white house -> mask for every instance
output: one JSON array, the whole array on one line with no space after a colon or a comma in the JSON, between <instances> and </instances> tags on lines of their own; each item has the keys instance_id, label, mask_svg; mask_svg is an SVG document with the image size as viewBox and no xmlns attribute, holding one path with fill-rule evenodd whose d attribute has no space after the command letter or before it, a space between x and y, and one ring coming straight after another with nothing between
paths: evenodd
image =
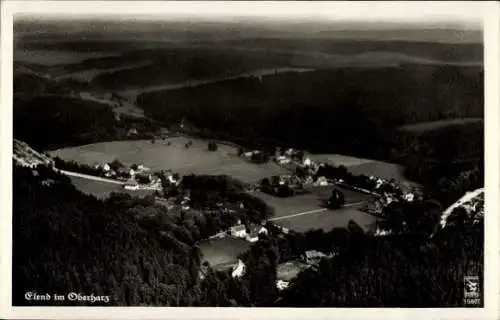
<instances>
[{"instance_id":1,"label":"white house","mask_svg":"<svg viewBox=\"0 0 500 320\"><path fill-rule=\"evenodd\" d=\"M258 227L257 233L259 234L263 234L267 235L268 234L268 230L263 226L262 225L259 229Z\"/></svg>"},{"instance_id":2,"label":"white house","mask_svg":"<svg viewBox=\"0 0 500 320\"><path fill-rule=\"evenodd\" d=\"M326 178L323 176L320 177L319 176L316 182L316 185L321 186L328 186L328 182Z\"/></svg>"},{"instance_id":3,"label":"white house","mask_svg":"<svg viewBox=\"0 0 500 320\"><path fill-rule=\"evenodd\" d=\"M245 225L239 224L235 226L233 226L230 228L230 232L233 237L244 238L245 238L247 234Z\"/></svg>"},{"instance_id":4,"label":"white house","mask_svg":"<svg viewBox=\"0 0 500 320\"><path fill-rule=\"evenodd\" d=\"M137 129L133 128L129 129L128 133L126 134L130 136L131 135L137 135L138 133Z\"/></svg>"},{"instance_id":5,"label":"white house","mask_svg":"<svg viewBox=\"0 0 500 320\"><path fill-rule=\"evenodd\" d=\"M404 199L409 202L415 201L414 200L414 194L412 193L407 193L404 195Z\"/></svg>"},{"instance_id":6,"label":"white house","mask_svg":"<svg viewBox=\"0 0 500 320\"><path fill-rule=\"evenodd\" d=\"M276 286L278 289L279 290L283 290L287 288L288 288L289 284L289 282L288 281L278 280L276 282Z\"/></svg>"},{"instance_id":7,"label":"white house","mask_svg":"<svg viewBox=\"0 0 500 320\"><path fill-rule=\"evenodd\" d=\"M245 265L239 258L238 263L233 269L232 273L232 277L234 278L239 278L243 276L245 272Z\"/></svg>"},{"instance_id":8,"label":"white house","mask_svg":"<svg viewBox=\"0 0 500 320\"><path fill-rule=\"evenodd\" d=\"M250 242L257 242L259 239L258 233L256 232L251 232L246 235L246 240Z\"/></svg>"},{"instance_id":9,"label":"white house","mask_svg":"<svg viewBox=\"0 0 500 320\"><path fill-rule=\"evenodd\" d=\"M139 189L139 185L137 184L126 184L124 187L125 190L137 190Z\"/></svg>"},{"instance_id":10,"label":"white house","mask_svg":"<svg viewBox=\"0 0 500 320\"><path fill-rule=\"evenodd\" d=\"M312 162L310 158L306 158L305 160L304 158L303 165L306 166L311 166L312 164Z\"/></svg>"},{"instance_id":11,"label":"white house","mask_svg":"<svg viewBox=\"0 0 500 320\"><path fill-rule=\"evenodd\" d=\"M129 170L129 175L132 177L136 176L135 175L135 171L132 169Z\"/></svg>"},{"instance_id":12,"label":"white house","mask_svg":"<svg viewBox=\"0 0 500 320\"><path fill-rule=\"evenodd\" d=\"M280 156L277 158L277 162L280 164L287 164L291 162L291 160L285 156Z\"/></svg>"},{"instance_id":13,"label":"white house","mask_svg":"<svg viewBox=\"0 0 500 320\"><path fill-rule=\"evenodd\" d=\"M103 166L103 170L107 172L111 170L111 169L108 163L105 163Z\"/></svg>"}]
</instances>

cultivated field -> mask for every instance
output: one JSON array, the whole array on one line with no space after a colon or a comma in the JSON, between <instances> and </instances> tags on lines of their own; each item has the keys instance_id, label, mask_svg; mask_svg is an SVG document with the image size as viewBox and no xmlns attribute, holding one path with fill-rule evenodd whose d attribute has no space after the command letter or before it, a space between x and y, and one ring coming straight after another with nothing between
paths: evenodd
<instances>
[{"instance_id":1,"label":"cultivated field","mask_svg":"<svg viewBox=\"0 0 500 320\"><path fill-rule=\"evenodd\" d=\"M127 193L133 196L142 197L155 193L151 190L139 190L135 191L125 190L122 185L111 183L92 180L87 179L78 177L70 177L73 184L77 189L86 194L92 195L98 198L103 199L108 197L112 192L119 193Z\"/></svg>"},{"instance_id":2,"label":"cultivated field","mask_svg":"<svg viewBox=\"0 0 500 320\"><path fill-rule=\"evenodd\" d=\"M344 193L346 204L348 206L353 206L337 210L331 210L323 209L326 201L335 187L331 186L327 187L319 187L309 188L310 193L287 198L279 198L258 191L256 195L267 203L267 204L275 209L275 215L271 218L276 219L274 223L298 232L304 232L313 229L321 229L328 231L335 227L347 227L349 221L353 220L363 228L368 230L377 218L356 209L361 207L365 201L371 200L371 196L346 189L340 188Z\"/></svg>"},{"instance_id":3,"label":"cultivated field","mask_svg":"<svg viewBox=\"0 0 500 320\"><path fill-rule=\"evenodd\" d=\"M312 229L321 229L325 231L329 231L333 228L342 228L346 227L351 219L358 224L362 229L367 230L372 228L377 218L371 215L352 208L344 208L337 210L330 210L297 216L286 219L275 221L276 224L289 229L299 232L305 232Z\"/></svg>"},{"instance_id":4,"label":"cultivated field","mask_svg":"<svg viewBox=\"0 0 500 320\"><path fill-rule=\"evenodd\" d=\"M210 265L214 267L228 265L236 263L240 254L249 249L250 243L244 240L227 237L226 238L203 241L199 245L203 255L203 261L208 261Z\"/></svg>"},{"instance_id":5,"label":"cultivated field","mask_svg":"<svg viewBox=\"0 0 500 320\"><path fill-rule=\"evenodd\" d=\"M309 193L286 198L280 198L261 192L256 192L255 195L267 203L267 204L275 209L275 214L272 218L286 216L292 214L313 210L319 209L323 206L325 201L331 196L331 192L336 187L330 186L326 187L315 187L307 188L311 192ZM346 204L351 203L357 203L371 199L371 196L361 193L337 187L339 189L344 193Z\"/></svg>"},{"instance_id":6,"label":"cultivated field","mask_svg":"<svg viewBox=\"0 0 500 320\"><path fill-rule=\"evenodd\" d=\"M342 165L348 167L369 163L373 162L374 160L360 158L343 155L335 154L311 154L307 156L312 160L316 162L325 162L334 165L338 166Z\"/></svg>"},{"instance_id":7,"label":"cultivated field","mask_svg":"<svg viewBox=\"0 0 500 320\"><path fill-rule=\"evenodd\" d=\"M353 174L358 175L375 176L389 180L392 179L402 182L411 184L412 182L407 179L404 174L404 167L400 165L396 164L373 160L334 154L314 154L309 156L313 161L320 162L324 162L336 166L344 166Z\"/></svg>"},{"instance_id":8,"label":"cultivated field","mask_svg":"<svg viewBox=\"0 0 500 320\"><path fill-rule=\"evenodd\" d=\"M123 141L107 142L61 149L50 152L51 156L57 156L65 160L72 160L89 165L102 164L118 159L125 165L142 164L154 170L166 170L170 169L181 174L194 174L228 175L247 183L254 183L265 177L287 173L286 170L273 163L261 165L251 164L238 157L236 148L228 145L218 144L218 150L214 152L207 151L208 141L181 137L176 137L165 140L158 140L154 143L150 141ZM194 144L189 148L185 148L185 144L190 140ZM167 145L168 140L172 145Z\"/></svg>"}]
</instances>

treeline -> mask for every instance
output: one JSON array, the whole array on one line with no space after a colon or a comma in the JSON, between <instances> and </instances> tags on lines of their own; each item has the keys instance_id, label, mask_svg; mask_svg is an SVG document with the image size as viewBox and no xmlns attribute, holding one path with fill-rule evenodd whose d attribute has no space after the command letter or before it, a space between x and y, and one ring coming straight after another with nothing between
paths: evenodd
<instances>
[{"instance_id":1,"label":"treeline","mask_svg":"<svg viewBox=\"0 0 500 320\"><path fill-rule=\"evenodd\" d=\"M33 148L42 150L60 147L60 146L84 144L111 139L115 134L114 128L115 120L113 111L108 106L93 102L77 99L53 96L39 96L41 97L29 98L15 97L13 112L13 131L14 137L30 144Z\"/></svg>"},{"instance_id":2,"label":"treeline","mask_svg":"<svg viewBox=\"0 0 500 320\"><path fill-rule=\"evenodd\" d=\"M155 85L162 85L170 83L180 83L228 76L259 69L273 67L277 65L272 58L263 59L255 54L237 54L233 52L221 49L199 48L170 48L166 49L136 50L120 58L125 61L148 61L150 64L134 68L102 73L96 76L90 83L91 87L102 90L114 90Z\"/></svg>"},{"instance_id":3,"label":"treeline","mask_svg":"<svg viewBox=\"0 0 500 320\"><path fill-rule=\"evenodd\" d=\"M60 96L15 96L14 100L13 117L13 133L15 138L26 142L36 149L43 150L114 140L135 139L154 139L162 126L157 122L152 120L122 116L119 121L115 118L115 114L110 106L96 102L75 98ZM129 135L130 128L136 128L137 134Z\"/></svg>"},{"instance_id":4,"label":"treeline","mask_svg":"<svg viewBox=\"0 0 500 320\"><path fill-rule=\"evenodd\" d=\"M68 94L75 90L81 90L85 89L87 83L71 78L67 78L56 80L44 78L35 73L27 72L16 72L13 79L13 91L17 94L24 94L34 96L37 94L45 94L49 93L54 94ZM31 65L26 68L33 68ZM44 70L40 72L45 72L49 70Z\"/></svg>"}]
</instances>

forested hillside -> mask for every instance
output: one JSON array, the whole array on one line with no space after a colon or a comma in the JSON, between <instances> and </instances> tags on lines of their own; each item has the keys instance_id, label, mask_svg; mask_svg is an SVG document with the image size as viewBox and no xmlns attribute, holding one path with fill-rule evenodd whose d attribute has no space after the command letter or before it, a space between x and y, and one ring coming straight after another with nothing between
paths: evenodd
<instances>
[{"instance_id":1,"label":"forested hillside","mask_svg":"<svg viewBox=\"0 0 500 320\"><path fill-rule=\"evenodd\" d=\"M483 80L481 68L465 68L446 66L410 66L398 68L348 68L299 73L285 73L259 78L250 78L226 81L196 87L142 94L138 99L139 105L153 118L171 123L185 117L198 127L208 129L229 139L246 138L247 142L275 140L311 151L331 152L387 159L391 143L397 129L404 124L452 118L471 117L483 117Z\"/></svg>"}]
</instances>

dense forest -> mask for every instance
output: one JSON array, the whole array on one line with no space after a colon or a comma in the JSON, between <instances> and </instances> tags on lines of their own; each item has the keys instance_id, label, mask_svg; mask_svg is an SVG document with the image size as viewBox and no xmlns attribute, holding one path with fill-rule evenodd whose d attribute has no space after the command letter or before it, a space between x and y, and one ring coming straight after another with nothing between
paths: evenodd
<instances>
[{"instance_id":1,"label":"dense forest","mask_svg":"<svg viewBox=\"0 0 500 320\"><path fill-rule=\"evenodd\" d=\"M70 140L75 144L84 144L94 142L98 139L106 140L115 135L113 127L115 120L113 111L106 105L73 98L69 98L54 96L41 96L36 98L20 97L15 97L14 101L13 118L14 137L24 141L38 149L52 148L67 144Z\"/></svg>"},{"instance_id":2,"label":"dense forest","mask_svg":"<svg viewBox=\"0 0 500 320\"><path fill-rule=\"evenodd\" d=\"M147 119L122 116L118 121L111 107L107 104L54 94L35 96L14 96L13 121L13 134L15 138L24 141L36 149L43 151L63 147L115 140L134 139L152 139L162 126L158 122ZM127 135L130 128L136 128L138 134L131 136Z\"/></svg>"},{"instance_id":3,"label":"dense forest","mask_svg":"<svg viewBox=\"0 0 500 320\"><path fill-rule=\"evenodd\" d=\"M253 53L242 54L237 52L205 48L171 48L167 49L137 50L128 52L119 58L112 59L116 61L129 64L135 61L147 62L147 65L129 69L124 69L100 74L89 83L89 87L99 90L121 90L133 88L141 88L156 85L163 85L171 83L182 83L196 80L209 79L240 74L240 73L281 66L279 56L260 55Z\"/></svg>"},{"instance_id":4,"label":"dense forest","mask_svg":"<svg viewBox=\"0 0 500 320\"><path fill-rule=\"evenodd\" d=\"M480 68L441 66L412 66L397 68L347 68L300 73L286 73L255 78L247 78L220 82L196 87L142 94L138 99L139 105L152 117L170 124L185 117L197 127L207 129L229 140L244 141L248 144L259 142L277 142L314 152L347 154L388 160L391 148L402 147L396 144L400 125L453 118L474 117L483 117L483 76Z\"/></svg>"}]
</instances>

